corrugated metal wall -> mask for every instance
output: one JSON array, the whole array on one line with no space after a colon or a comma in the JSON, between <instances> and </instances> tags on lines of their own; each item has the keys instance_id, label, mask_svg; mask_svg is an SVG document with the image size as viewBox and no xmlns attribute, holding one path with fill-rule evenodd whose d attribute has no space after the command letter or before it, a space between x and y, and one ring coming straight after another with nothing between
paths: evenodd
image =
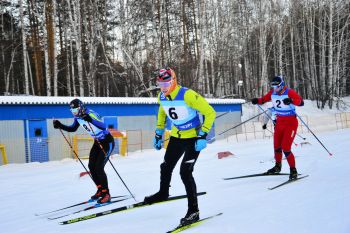
<instances>
[{"instance_id":1,"label":"corrugated metal wall","mask_svg":"<svg viewBox=\"0 0 350 233\"><path fill-rule=\"evenodd\" d=\"M127 116L123 117L118 117L118 131L126 131L128 135L128 152L144 149L148 149L153 148L153 139L157 121L156 116Z\"/></svg>"},{"instance_id":2,"label":"corrugated metal wall","mask_svg":"<svg viewBox=\"0 0 350 233\"><path fill-rule=\"evenodd\" d=\"M67 142L66 142L59 129L55 129L53 126L53 119L48 119L47 122L48 135L49 147L49 160L51 161L56 160L60 160L66 158L73 158L75 157ZM65 132L67 131L62 131L71 144L72 146L73 144L72 137L76 134L86 134L86 131L81 127L79 127L77 131L73 133ZM58 119L61 123L67 125L71 125L73 122L73 118L69 119L65 118L66 119Z\"/></svg>"},{"instance_id":3,"label":"corrugated metal wall","mask_svg":"<svg viewBox=\"0 0 350 233\"><path fill-rule=\"evenodd\" d=\"M128 140L128 152L146 149L152 149L153 145L154 131L156 127L157 119L156 115L150 115L148 116L118 116L117 119L118 130L120 131L127 132ZM0 122L1 131L0 132L0 144L5 144L9 163L26 163L25 126L25 121L19 120L5 120ZM49 161L60 160L66 158L75 158L74 154L59 130L53 128L53 119L47 119L48 147ZM238 112L231 112L223 116L216 119L215 124L215 135L230 127L234 126L240 122L241 113L237 111ZM92 142L88 141L79 141L78 155L82 157L88 157ZM82 127L79 127L76 133L70 133L62 131L73 146L73 136L79 134L88 135ZM73 118L66 118L57 120L66 125L71 125L73 122ZM28 161L30 161L30 150L27 146L28 150ZM218 116L225 112L217 112L217 116ZM241 127L238 127L237 131L241 131ZM2 164L2 160L0 159L0 164Z\"/></svg>"},{"instance_id":4,"label":"corrugated metal wall","mask_svg":"<svg viewBox=\"0 0 350 233\"><path fill-rule=\"evenodd\" d=\"M214 123L215 123L215 131L216 139L221 139L226 137L227 135L231 135L235 133L235 132L240 133L242 130L242 126L240 126L220 136L217 135L219 134L232 127L233 127L241 122L241 112L230 112L226 114L225 112L217 112L217 118ZM219 116L222 115L221 117Z\"/></svg>"},{"instance_id":5,"label":"corrugated metal wall","mask_svg":"<svg viewBox=\"0 0 350 233\"><path fill-rule=\"evenodd\" d=\"M24 126L24 121L18 120L8 120L4 121L0 121L0 144L4 144L5 146L6 151L9 164L10 163L25 163L26 161L25 149ZM0 164L4 163L3 162L1 158L0 160Z\"/></svg>"}]
</instances>

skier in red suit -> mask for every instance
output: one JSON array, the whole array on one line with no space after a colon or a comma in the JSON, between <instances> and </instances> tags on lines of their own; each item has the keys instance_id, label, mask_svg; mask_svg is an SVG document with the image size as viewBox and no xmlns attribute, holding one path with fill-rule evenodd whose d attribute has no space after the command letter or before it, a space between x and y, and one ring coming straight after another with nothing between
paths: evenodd
<instances>
[{"instance_id":1,"label":"skier in red suit","mask_svg":"<svg viewBox=\"0 0 350 233\"><path fill-rule=\"evenodd\" d=\"M298 173L296 167L294 154L291 151L291 146L293 142L295 136L297 132L298 124L298 119L297 121L295 106L304 106L304 101L296 91L287 87L284 82L283 76L277 76L272 79L271 85L272 89L266 94L260 98L256 98L252 99L252 104L257 104L261 105L267 102L272 101L276 114L277 119L274 134L274 142L275 160L276 162L274 167L270 169L265 173L270 174L275 174L281 171L282 163L282 152L283 152L287 160L290 167L290 173L289 180L297 179Z\"/></svg>"}]
</instances>

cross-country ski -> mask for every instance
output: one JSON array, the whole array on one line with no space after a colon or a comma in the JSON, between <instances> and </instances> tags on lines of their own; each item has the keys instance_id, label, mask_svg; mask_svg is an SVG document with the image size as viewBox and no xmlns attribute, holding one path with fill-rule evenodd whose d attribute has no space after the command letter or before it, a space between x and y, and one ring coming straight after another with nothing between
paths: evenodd
<instances>
[{"instance_id":1,"label":"cross-country ski","mask_svg":"<svg viewBox=\"0 0 350 233\"><path fill-rule=\"evenodd\" d=\"M59 224L64 225L75 223L91 219L108 215L116 213L143 207L148 207L146 206L153 205L143 202L139 202L134 204L133 204L115 208L96 213L80 217L59 222ZM179 196L174 196L170 197L166 200L153 203L154 204L160 204L174 201L183 199L187 197L186 195L177 195ZM204 195L207 193L205 192L201 192L196 195L200 196Z\"/></svg>"},{"instance_id":2,"label":"cross-country ski","mask_svg":"<svg viewBox=\"0 0 350 233\"><path fill-rule=\"evenodd\" d=\"M53 214L53 213L57 212L71 208L79 206L88 204L93 203L95 203L97 200L88 199L90 200L86 201L75 204L69 206L54 210L47 212L34 214L37 216ZM119 195L121 196L117 196L111 197L112 200L118 198L122 198L127 196L124 195Z\"/></svg>"},{"instance_id":3,"label":"cross-country ski","mask_svg":"<svg viewBox=\"0 0 350 233\"><path fill-rule=\"evenodd\" d=\"M191 223L185 224L181 224L173 229L169 231L166 232L168 233L175 233L183 231L187 229L195 227L202 224L204 222L215 217L222 215L222 213L219 213L219 214L208 216L210 217L201 218L198 220Z\"/></svg>"},{"instance_id":4,"label":"cross-country ski","mask_svg":"<svg viewBox=\"0 0 350 233\"><path fill-rule=\"evenodd\" d=\"M222 179L225 180L230 180L235 179L250 178L254 177L267 176L282 176L289 175L289 173L277 173L273 174L261 173L255 173L257 174L253 174L240 176L225 178Z\"/></svg>"},{"instance_id":5,"label":"cross-country ski","mask_svg":"<svg viewBox=\"0 0 350 233\"><path fill-rule=\"evenodd\" d=\"M90 210L94 210L94 209L109 205L115 203L121 202L130 198L124 198L117 200L113 200L109 202L103 203L101 204L97 203L93 205L80 210L74 211L75 212L68 213L61 215L53 217L48 217L49 220L53 220L65 217L71 215Z\"/></svg>"},{"instance_id":6,"label":"cross-country ski","mask_svg":"<svg viewBox=\"0 0 350 233\"><path fill-rule=\"evenodd\" d=\"M305 176L301 176L291 180L288 180L280 184L270 188L267 189L272 190L273 190L282 186L292 183L305 178L309 176L310 175L303 175Z\"/></svg>"}]
</instances>

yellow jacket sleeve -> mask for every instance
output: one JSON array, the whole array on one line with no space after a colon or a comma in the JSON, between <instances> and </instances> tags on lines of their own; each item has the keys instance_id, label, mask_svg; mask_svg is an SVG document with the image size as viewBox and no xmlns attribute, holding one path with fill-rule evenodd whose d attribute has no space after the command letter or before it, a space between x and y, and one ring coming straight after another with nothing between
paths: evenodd
<instances>
[{"instance_id":1,"label":"yellow jacket sleeve","mask_svg":"<svg viewBox=\"0 0 350 233\"><path fill-rule=\"evenodd\" d=\"M184 99L187 105L201 113L204 117L204 121L201 128L202 131L208 133L210 130L216 117L216 113L212 106L205 100L206 99L196 92L190 89L185 93Z\"/></svg>"},{"instance_id":2,"label":"yellow jacket sleeve","mask_svg":"<svg viewBox=\"0 0 350 233\"><path fill-rule=\"evenodd\" d=\"M166 120L167 116L163 108L160 104L159 104L158 115L157 122L157 126L155 127L159 129L163 129L165 128ZM159 102L160 103L159 96L158 94L158 104Z\"/></svg>"}]
</instances>

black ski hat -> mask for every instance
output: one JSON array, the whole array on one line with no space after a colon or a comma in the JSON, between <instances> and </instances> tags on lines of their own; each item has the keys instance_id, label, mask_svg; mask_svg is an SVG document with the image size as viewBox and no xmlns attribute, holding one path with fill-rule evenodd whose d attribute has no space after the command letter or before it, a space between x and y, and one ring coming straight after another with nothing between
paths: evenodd
<instances>
[{"instance_id":1,"label":"black ski hat","mask_svg":"<svg viewBox=\"0 0 350 233\"><path fill-rule=\"evenodd\" d=\"M281 86L283 87L285 85L284 80L282 75L278 75L280 76L276 76L272 79L271 84L271 86Z\"/></svg>"},{"instance_id":2,"label":"black ski hat","mask_svg":"<svg viewBox=\"0 0 350 233\"><path fill-rule=\"evenodd\" d=\"M72 113L76 116L81 116L85 113L86 109L84 105L81 100L77 99L73 99L70 103L70 109Z\"/></svg>"},{"instance_id":3,"label":"black ski hat","mask_svg":"<svg viewBox=\"0 0 350 233\"><path fill-rule=\"evenodd\" d=\"M77 99L73 99L70 103L70 108L78 108L78 107L82 108L83 106L83 105L82 101L76 98Z\"/></svg>"}]
</instances>

